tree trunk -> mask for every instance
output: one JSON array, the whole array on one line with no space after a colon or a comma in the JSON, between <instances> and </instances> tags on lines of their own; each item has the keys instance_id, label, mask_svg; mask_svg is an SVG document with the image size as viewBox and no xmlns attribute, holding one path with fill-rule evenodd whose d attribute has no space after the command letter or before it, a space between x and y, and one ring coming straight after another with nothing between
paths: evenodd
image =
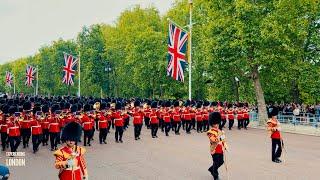
<instances>
[{"instance_id":1,"label":"tree trunk","mask_svg":"<svg viewBox=\"0 0 320 180\"><path fill-rule=\"evenodd\" d=\"M267 113L266 105L264 95L263 90L261 86L258 69L257 65L256 67L254 67L252 75L253 79L256 96L256 98L258 105L258 115L259 125L265 125L265 122L266 124L268 118Z\"/></svg>"},{"instance_id":2,"label":"tree trunk","mask_svg":"<svg viewBox=\"0 0 320 180\"><path fill-rule=\"evenodd\" d=\"M300 100L299 99L299 90L298 86L297 81L298 80L294 79L292 81L292 89L293 101L297 104L299 104Z\"/></svg>"}]
</instances>

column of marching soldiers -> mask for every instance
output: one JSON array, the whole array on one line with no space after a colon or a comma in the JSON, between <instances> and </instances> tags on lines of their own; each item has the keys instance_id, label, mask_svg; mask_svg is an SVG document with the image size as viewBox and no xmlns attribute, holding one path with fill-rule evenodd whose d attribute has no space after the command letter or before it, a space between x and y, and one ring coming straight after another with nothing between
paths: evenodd
<instances>
[{"instance_id":1,"label":"column of marching soldiers","mask_svg":"<svg viewBox=\"0 0 320 180\"><path fill-rule=\"evenodd\" d=\"M113 128L116 143L123 143L123 134L132 122L134 129L134 139L139 141L143 124L150 133L152 138L158 138L158 128L168 137L171 130L176 135L180 135L181 128L185 133L190 134L193 130L199 133L205 132L209 130L209 113L217 111L221 113L222 121L220 125L220 130L226 126L231 131L236 118L238 122L238 129L242 128L247 129L249 122L249 111L248 104L243 103L231 104L217 102L199 101L175 101L131 99L129 100L119 98L115 99L74 98L68 97L27 97L10 99L6 97L0 99L0 121L1 141L2 151L6 151L10 147L10 152L16 152L21 143L23 147L28 149L30 138L32 142L33 154L38 151L40 145L47 146L49 141L51 151L56 150L59 143L61 145L60 138L61 132L65 125L70 122L75 121L81 124L84 133L83 138L79 143L83 142L83 146L90 146L95 133L99 132L99 144L107 144L107 136Z\"/></svg>"}]
</instances>

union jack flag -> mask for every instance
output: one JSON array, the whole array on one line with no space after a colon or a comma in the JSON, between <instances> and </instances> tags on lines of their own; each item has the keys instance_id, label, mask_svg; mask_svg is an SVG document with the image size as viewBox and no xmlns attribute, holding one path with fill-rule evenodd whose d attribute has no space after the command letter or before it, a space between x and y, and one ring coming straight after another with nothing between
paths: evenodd
<instances>
[{"instance_id":1,"label":"union jack flag","mask_svg":"<svg viewBox=\"0 0 320 180\"><path fill-rule=\"evenodd\" d=\"M78 61L79 60L71 55L65 53L64 56L65 66L63 68L64 73L62 82L68 85L73 85L74 83L73 79L75 74L76 65Z\"/></svg>"},{"instance_id":2,"label":"union jack flag","mask_svg":"<svg viewBox=\"0 0 320 180\"><path fill-rule=\"evenodd\" d=\"M11 72L7 71L6 72L6 85L10 87L12 86L13 80L13 74Z\"/></svg>"},{"instance_id":3,"label":"union jack flag","mask_svg":"<svg viewBox=\"0 0 320 180\"><path fill-rule=\"evenodd\" d=\"M187 44L188 38L188 33L184 31L175 25L171 23L169 23L169 28L168 49L168 61L167 72L167 76L171 76L173 79L184 82L184 70L187 62L186 61Z\"/></svg>"},{"instance_id":4,"label":"union jack flag","mask_svg":"<svg viewBox=\"0 0 320 180\"><path fill-rule=\"evenodd\" d=\"M33 86L33 85L32 81L36 78L34 76L36 72L36 68L32 66L28 65L27 64L26 73L26 80L25 85L29 86L27 87Z\"/></svg>"}]
</instances>

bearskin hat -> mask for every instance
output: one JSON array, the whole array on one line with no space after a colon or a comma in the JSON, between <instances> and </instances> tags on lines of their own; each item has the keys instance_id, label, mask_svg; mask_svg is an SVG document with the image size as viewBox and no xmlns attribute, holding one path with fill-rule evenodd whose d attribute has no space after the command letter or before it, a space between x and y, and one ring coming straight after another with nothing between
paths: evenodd
<instances>
[{"instance_id":1,"label":"bearskin hat","mask_svg":"<svg viewBox=\"0 0 320 180\"><path fill-rule=\"evenodd\" d=\"M170 107L171 106L171 102L170 101L166 101L165 106L166 107Z\"/></svg>"},{"instance_id":2,"label":"bearskin hat","mask_svg":"<svg viewBox=\"0 0 320 180\"><path fill-rule=\"evenodd\" d=\"M3 104L2 110L4 114L8 114L9 112L10 105L9 107L6 103L4 106Z\"/></svg>"},{"instance_id":3,"label":"bearskin hat","mask_svg":"<svg viewBox=\"0 0 320 180\"><path fill-rule=\"evenodd\" d=\"M151 108L157 108L157 102L155 101L154 100L151 104Z\"/></svg>"},{"instance_id":4,"label":"bearskin hat","mask_svg":"<svg viewBox=\"0 0 320 180\"><path fill-rule=\"evenodd\" d=\"M86 112L90 111L90 105L89 104L85 104L84 107L84 112Z\"/></svg>"},{"instance_id":5,"label":"bearskin hat","mask_svg":"<svg viewBox=\"0 0 320 180\"><path fill-rule=\"evenodd\" d=\"M70 105L71 107L70 103L67 102L63 105L65 105L64 108L65 109L70 109Z\"/></svg>"},{"instance_id":6,"label":"bearskin hat","mask_svg":"<svg viewBox=\"0 0 320 180\"><path fill-rule=\"evenodd\" d=\"M80 124L76 122L71 122L69 123L64 127L62 131L61 140L64 142L70 140L68 141L73 141L77 142L79 141L81 137L82 129Z\"/></svg>"},{"instance_id":7,"label":"bearskin hat","mask_svg":"<svg viewBox=\"0 0 320 180\"><path fill-rule=\"evenodd\" d=\"M53 104L51 107L51 112L54 113L58 110L60 110L60 105L58 104Z\"/></svg>"},{"instance_id":8,"label":"bearskin hat","mask_svg":"<svg viewBox=\"0 0 320 180\"><path fill-rule=\"evenodd\" d=\"M60 103L59 104L61 109L65 109L65 101L60 101Z\"/></svg>"},{"instance_id":9,"label":"bearskin hat","mask_svg":"<svg viewBox=\"0 0 320 180\"><path fill-rule=\"evenodd\" d=\"M210 105L209 101L205 101L203 105L205 106L209 106Z\"/></svg>"},{"instance_id":10,"label":"bearskin hat","mask_svg":"<svg viewBox=\"0 0 320 180\"><path fill-rule=\"evenodd\" d=\"M8 113L11 115L18 111L18 108L15 106L10 106L9 110L8 108Z\"/></svg>"},{"instance_id":11,"label":"bearskin hat","mask_svg":"<svg viewBox=\"0 0 320 180\"><path fill-rule=\"evenodd\" d=\"M31 103L28 101L26 101L23 105L23 110L27 110L25 111L31 110Z\"/></svg>"},{"instance_id":12,"label":"bearskin hat","mask_svg":"<svg viewBox=\"0 0 320 180\"><path fill-rule=\"evenodd\" d=\"M37 103L34 105L33 111L34 115L37 111L41 111L41 105Z\"/></svg>"},{"instance_id":13,"label":"bearskin hat","mask_svg":"<svg viewBox=\"0 0 320 180\"><path fill-rule=\"evenodd\" d=\"M30 97L30 102L34 102L35 101L34 97Z\"/></svg>"},{"instance_id":14,"label":"bearskin hat","mask_svg":"<svg viewBox=\"0 0 320 180\"><path fill-rule=\"evenodd\" d=\"M140 105L140 101L136 100L134 103L134 107L139 107Z\"/></svg>"},{"instance_id":15,"label":"bearskin hat","mask_svg":"<svg viewBox=\"0 0 320 180\"><path fill-rule=\"evenodd\" d=\"M120 110L122 106L121 103L122 102L117 102L115 106L116 111L117 110Z\"/></svg>"},{"instance_id":16,"label":"bearskin hat","mask_svg":"<svg viewBox=\"0 0 320 180\"><path fill-rule=\"evenodd\" d=\"M196 108L201 108L202 107L202 103L203 102L199 101L196 106Z\"/></svg>"},{"instance_id":17,"label":"bearskin hat","mask_svg":"<svg viewBox=\"0 0 320 180\"><path fill-rule=\"evenodd\" d=\"M184 105L184 106L188 107L186 106L190 106L191 103L190 100L187 100Z\"/></svg>"},{"instance_id":18,"label":"bearskin hat","mask_svg":"<svg viewBox=\"0 0 320 180\"><path fill-rule=\"evenodd\" d=\"M12 106L14 103L12 99L11 99L6 103L10 106Z\"/></svg>"},{"instance_id":19,"label":"bearskin hat","mask_svg":"<svg viewBox=\"0 0 320 180\"><path fill-rule=\"evenodd\" d=\"M213 112L209 114L209 123L211 126L215 124L220 124L221 120L221 114L218 112Z\"/></svg>"},{"instance_id":20,"label":"bearskin hat","mask_svg":"<svg viewBox=\"0 0 320 180\"><path fill-rule=\"evenodd\" d=\"M218 104L218 103L214 101L212 102L211 102L210 106L217 106Z\"/></svg>"},{"instance_id":21,"label":"bearskin hat","mask_svg":"<svg viewBox=\"0 0 320 180\"><path fill-rule=\"evenodd\" d=\"M279 112L279 111L278 107L274 106L271 106L269 109L269 114L268 112L269 118L270 118L274 116L277 116Z\"/></svg>"},{"instance_id":22,"label":"bearskin hat","mask_svg":"<svg viewBox=\"0 0 320 180\"><path fill-rule=\"evenodd\" d=\"M48 113L49 111L49 106L46 104L44 104L42 108L42 112L44 113Z\"/></svg>"},{"instance_id":23,"label":"bearskin hat","mask_svg":"<svg viewBox=\"0 0 320 180\"><path fill-rule=\"evenodd\" d=\"M78 106L75 104L74 103L71 107L71 111L72 113L77 111L78 110Z\"/></svg>"},{"instance_id":24,"label":"bearskin hat","mask_svg":"<svg viewBox=\"0 0 320 180\"><path fill-rule=\"evenodd\" d=\"M82 111L81 110L83 106L83 104L79 102L77 105L78 109L78 111Z\"/></svg>"},{"instance_id":25,"label":"bearskin hat","mask_svg":"<svg viewBox=\"0 0 320 180\"><path fill-rule=\"evenodd\" d=\"M102 110L105 110L107 106L106 102L102 102L100 106L101 111Z\"/></svg>"},{"instance_id":26,"label":"bearskin hat","mask_svg":"<svg viewBox=\"0 0 320 180\"><path fill-rule=\"evenodd\" d=\"M19 99L15 99L14 101L14 105L19 105Z\"/></svg>"},{"instance_id":27,"label":"bearskin hat","mask_svg":"<svg viewBox=\"0 0 320 180\"><path fill-rule=\"evenodd\" d=\"M179 105L179 101L174 101L173 105L174 107L178 107Z\"/></svg>"}]
</instances>

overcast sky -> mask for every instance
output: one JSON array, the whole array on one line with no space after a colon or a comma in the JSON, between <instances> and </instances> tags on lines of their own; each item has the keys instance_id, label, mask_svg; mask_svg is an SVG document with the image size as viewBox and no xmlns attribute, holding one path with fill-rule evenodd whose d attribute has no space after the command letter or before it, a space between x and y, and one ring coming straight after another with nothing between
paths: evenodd
<instances>
[{"instance_id":1,"label":"overcast sky","mask_svg":"<svg viewBox=\"0 0 320 180\"><path fill-rule=\"evenodd\" d=\"M0 0L0 64L19 58L35 54L40 47L60 38L67 39L75 38L78 32L80 32L83 26L98 23L104 23L111 24L116 21L122 11L139 3L143 7L148 7L153 5L159 10L162 15L167 11L175 0Z\"/></svg>"}]
</instances>

